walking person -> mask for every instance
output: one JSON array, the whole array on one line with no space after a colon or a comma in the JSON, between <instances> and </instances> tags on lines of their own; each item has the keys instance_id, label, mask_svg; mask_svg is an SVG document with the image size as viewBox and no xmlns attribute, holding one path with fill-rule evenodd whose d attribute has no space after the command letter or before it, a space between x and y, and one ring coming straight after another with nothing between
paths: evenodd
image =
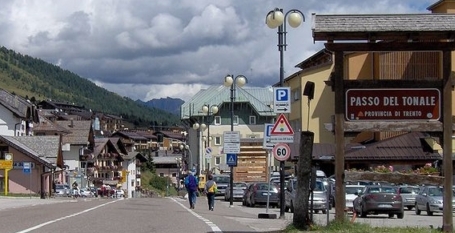
<instances>
[{"instance_id":1,"label":"walking person","mask_svg":"<svg viewBox=\"0 0 455 233\"><path fill-rule=\"evenodd\" d=\"M217 185L215 181L213 179L213 175L211 174L208 175L208 180L205 185L204 190L204 191L206 194L208 200L208 204L209 210L213 211L214 209L215 195L217 191Z\"/></svg>"},{"instance_id":2,"label":"walking person","mask_svg":"<svg viewBox=\"0 0 455 233\"><path fill-rule=\"evenodd\" d=\"M195 208L197 192L198 190L198 185L199 181L198 181L197 177L195 177L192 171L190 171L184 182L186 189L188 193L188 197L190 205L190 209L194 209Z\"/></svg>"}]
</instances>

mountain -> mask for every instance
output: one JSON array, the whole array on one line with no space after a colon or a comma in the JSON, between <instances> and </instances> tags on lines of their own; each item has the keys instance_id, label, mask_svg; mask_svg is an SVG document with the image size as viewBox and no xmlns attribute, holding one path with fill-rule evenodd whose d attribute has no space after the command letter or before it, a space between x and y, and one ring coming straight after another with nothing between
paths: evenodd
<instances>
[{"instance_id":1,"label":"mountain","mask_svg":"<svg viewBox=\"0 0 455 233\"><path fill-rule=\"evenodd\" d=\"M180 125L180 120L177 116L157 108L151 107L144 108L144 106L127 97L123 97L115 93L98 86L96 84L69 71L39 59L17 53L4 47L0 47L0 87L9 92L27 98L36 103L48 99L61 102L69 102L97 112L101 112L121 116L127 121L131 122L136 126L147 127L157 125L171 126L172 125Z\"/></svg>"},{"instance_id":2,"label":"mountain","mask_svg":"<svg viewBox=\"0 0 455 233\"><path fill-rule=\"evenodd\" d=\"M145 105L149 107L160 109L178 116L180 115L180 109L181 105L185 102L181 99L177 98L173 98L167 97L168 98L153 99L146 102L144 102L140 100L136 100L137 103Z\"/></svg>"}]
</instances>

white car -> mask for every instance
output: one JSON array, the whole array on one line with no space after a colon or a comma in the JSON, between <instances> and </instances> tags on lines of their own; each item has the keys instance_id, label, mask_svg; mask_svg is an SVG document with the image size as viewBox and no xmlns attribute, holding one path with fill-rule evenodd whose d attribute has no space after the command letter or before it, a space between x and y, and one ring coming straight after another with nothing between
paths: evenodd
<instances>
[{"instance_id":1,"label":"white car","mask_svg":"<svg viewBox=\"0 0 455 233\"><path fill-rule=\"evenodd\" d=\"M81 188L79 192L81 197L93 197L94 195L92 191L88 188Z\"/></svg>"},{"instance_id":2,"label":"white car","mask_svg":"<svg viewBox=\"0 0 455 233\"><path fill-rule=\"evenodd\" d=\"M125 196L125 194L124 190L120 189L116 189L115 194L114 194L116 198L120 198Z\"/></svg>"},{"instance_id":3,"label":"white car","mask_svg":"<svg viewBox=\"0 0 455 233\"><path fill-rule=\"evenodd\" d=\"M346 185L345 190L346 194L345 198L346 202L346 207L348 210L349 211L353 211L353 206L354 198L355 200L358 196L358 194L362 192L362 190L366 187L363 185Z\"/></svg>"}]
</instances>

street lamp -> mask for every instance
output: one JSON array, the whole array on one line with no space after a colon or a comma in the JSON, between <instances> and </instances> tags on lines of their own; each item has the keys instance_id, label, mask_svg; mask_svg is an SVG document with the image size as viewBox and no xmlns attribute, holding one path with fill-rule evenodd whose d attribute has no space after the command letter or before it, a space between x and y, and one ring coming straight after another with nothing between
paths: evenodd
<instances>
[{"instance_id":1,"label":"street lamp","mask_svg":"<svg viewBox=\"0 0 455 233\"><path fill-rule=\"evenodd\" d=\"M286 23L283 22L287 19L290 26L294 28L298 27L301 23L305 21L304 14L300 11L296 9L291 9L285 14L283 14L283 9L276 8L266 14L266 23L268 27L273 29L279 27L277 32L278 36L278 49L280 53L280 82L279 86L282 87L284 84L284 70L283 66L284 60L284 52L286 49L287 44L286 43ZM285 179L284 180L285 173L284 175L285 162L280 160L280 190L284 190L284 185ZM284 220L285 208L284 192L280 192L280 218Z\"/></svg>"},{"instance_id":2,"label":"street lamp","mask_svg":"<svg viewBox=\"0 0 455 233\"><path fill-rule=\"evenodd\" d=\"M206 123L207 121L207 137L206 139L208 139L207 142L205 149L210 148L210 140L212 139L210 135L210 123L211 125L210 117L211 115L215 115L218 111L219 109L217 105L213 105L211 106L207 104L204 104L201 111L207 115ZM207 175L210 169L210 164L208 161L209 158L205 158L205 160L203 160L207 162ZM206 155L206 153L203 154ZM207 140L203 140L205 141Z\"/></svg>"},{"instance_id":3,"label":"street lamp","mask_svg":"<svg viewBox=\"0 0 455 233\"><path fill-rule=\"evenodd\" d=\"M180 168L181 168L181 166L182 158L179 158L177 157L175 158L178 171L177 174L176 180L177 190L180 191L180 182L181 172L182 172ZM182 145L179 146L182 147Z\"/></svg>"},{"instance_id":4,"label":"street lamp","mask_svg":"<svg viewBox=\"0 0 455 233\"><path fill-rule=\"evenodd\" d=\"M202 155L201 144L202 142L200 141L201 133L201 132L205 130L206 126L204 123L200 124L196 122L197 123L194 123L192 127L195 131L196 129L197 137L197 155L198 153L197 162L198 170L197 174L200 175L200 171L203 171L204 163L200 161L202 161ZM192 171L193 165L193 164L190 164L191 169ZM192 157L192 154L189 155Z\"/></svg>"},{"instance_id":5,"label":"street lamp","mask_svg":"<svg viewBox=\"0 0 455 233\"><path fill-rule=\"evenodd\" d=\"M227 75L224 80L224 86L229 87L230 87L230 113L231 123L230 128L231 132L234 131L234 101L236 97L235 95L236 87L241 87L245 85L248 81L246 77L242 75L237 75L234 79L234 75ZM233 166L230 166L230 205L232 208L233 204Z\"/></svg>"}]
</instances>

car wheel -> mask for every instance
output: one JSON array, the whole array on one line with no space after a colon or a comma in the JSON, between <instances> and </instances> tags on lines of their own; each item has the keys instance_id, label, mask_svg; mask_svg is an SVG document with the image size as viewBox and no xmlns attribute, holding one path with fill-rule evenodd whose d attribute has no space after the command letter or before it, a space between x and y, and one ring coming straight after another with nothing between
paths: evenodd
<instances>
[{"instance_id":1,"label":"car wheel","mask_svg":"<svg viewBox=\"0 0 455 233\"><path fill-rule=\"evenodd\" d=\"M322 214L326 214L328 212L326 210L322 210Z\"/></svg>"},{"instance_id":2,"label":"car wheel","mask_svg":"<svg viewBox=\"0 0 455 233\"><path fill-rule=\"evenodd\" d=\"M314 213L317 213L315 214L319 213L319 210L314 210Z\"/></svg>"},{"instance_id":3,"label":"car wheel","mask_svg":"<svg viewBox=\"0 0 455 233\"><path fill-rule=\"evenodd\" d=\"M284 211L286 212L290 212L290 207L286 205L285 206Z\"/></svg>"},{"instance_id":4,"label":"car wheel","mask_svg":"<svg viewBox=\"0 0 455 233\"><path fill-rule=\"evenodd\" d=\"M360 217L365 218L367 217L367 213L365 211L363 207L363 205L361 205L360 208Z\"/></svg>"},{"instance_id":5,"label":"car wheel","mask_svg":"<svg viewBox=\"0 0 455 233\"><path fill-rule=\"evenodd\" d=\"M416 215L420 215L421 213L421 212L418 208L418 206L416 202L415 205L415 213Z\"/></svg>"},{"instance_id":6,"label":"car wheel","mask_svg":"<svg viewBox=\"0 0 455 233\"><path fill-rule=\"evenodd\" d=\"M291 213L294 213L294 208L292 200L291 203L290 209Z\"/></svg>"},{"instance_id":7,"label":"car wheel","mask_svg":"<svg viewBox=\"0 0 455 233\"><path fill-rule=\"evenodd\" d=\"M413 206L407 206L408 211L409 210L412 210L413 208Z\"/></svg>"},{"instance_id":8,"label":"car wheel","mask_svg":"<svg viewBox=\"0 0 455 233\"><path fill-rule=\"evenodd\" d=\"M397 216L398 219L403 219L404 215L404 213L398 213Z\"/></svg>"},{"instance_id":9,"label":"car wheel","mask_svg":"<svg viewBox=\"0 0 455 233\"><path fill-rule=\"evenodd\" d=\"M394 214L393 213L389 213L388 216L389 218L393 218L394 216Z\"/></svg>"},{"instance_id":10,"label":"car wheel","mask_svg":"<svg viewBox=\"0 0 455 233\"><path fill-rule=\"evenodd\" d=\"M433 212L431 211L428 202L426 206L426 211L428 216L433 216Z\"/></svg>"}]
</instances>

